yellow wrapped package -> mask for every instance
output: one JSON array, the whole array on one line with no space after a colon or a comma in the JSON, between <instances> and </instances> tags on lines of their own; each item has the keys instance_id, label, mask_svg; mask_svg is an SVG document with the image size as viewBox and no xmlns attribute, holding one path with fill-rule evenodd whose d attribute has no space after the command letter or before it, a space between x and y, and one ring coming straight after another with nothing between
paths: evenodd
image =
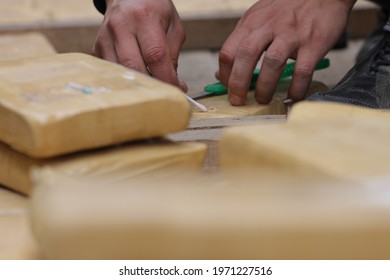
<instances>
[{"instance_id":1,"label":"yellow wrapped package","mask_svg":"<svg viewBox=\"0 0 390 280\"><path fill-rule=\"evenodd\" d=\"M101 182L87 182L63 176L47 168L41 172L32 199L31 226L43 255L50 259L152 259L207 259L257 259L388 259L390 255L389 225L390 211L388 180L377 186L350 184L329 185L318 182L314 184L283 185L273 184L262 188L257 180L247 185L239 185L217 177L192 177L175 180L163 180L150 184L131 179L114 185Z\"/></svg>"},{"instance_id":2,"label":"yellow wrapped package","mask_svg":"<svg viewBox=\"0 0 390 280\"><path fill-rule=\"evenodd\" d=\"M26 59L0 63L0 139L15 149L32 157L45 158L82 150L110 145L127 141L155 137L186 128L190 115L190 106L184 95L179 89L118 65L84 54L71 53L50 56L42 58Z\"/></svg>"},{"instance_id":3,"label":"yellow wrapped package","mask_svg":"<svg viewBox=\"0 0 390 280\"><path fill-rule=\"evenodd\" d=\"M191 172L198 171L202 168L204 159L206 152L206 144L198 143L176 143L160 140L135 143L130 143L107 148L67 155L51 159L34 159L15 151L0 143L0 158L1 162L0 173L0 184L24 194L29 195L33 189L32 176L33 170L49 167L65 175L75 178L89 180L108 181L112 183L120 182L122 180L132 178L145 178L158 181L162 177L176 176L184 172Z\"/></svg>"},{"instance_id":4,"label":"yellow wrapped package","mask_svg":"<svg viewBox=\"0 0 390 280\"><path fill-rule=\"evenodd\" d=\"M390 132L389 125L390 113L371 110L355 106L312 102L294 106L286 124L260 125L241 127L237 127L226 130L221 139L219 152L222 170L228 174L236 174L240 180L246 177L259 179L259 184L265 178L290 182L295 180L302 181L312 180L316 182L330 180L357 182L377 180L390 174L390 166L388 162L390 155L388 144L390 140Z\"/></svg>"}]
</instances>

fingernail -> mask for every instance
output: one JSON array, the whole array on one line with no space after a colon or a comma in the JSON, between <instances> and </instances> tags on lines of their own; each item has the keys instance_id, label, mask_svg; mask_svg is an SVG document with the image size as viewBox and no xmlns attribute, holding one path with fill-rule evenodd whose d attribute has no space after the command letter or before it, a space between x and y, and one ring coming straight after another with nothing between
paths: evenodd
<instances>
[{"instance_id":1,"label":"fingernail","mask_svg":"<svg viewBox=\"0 0 390 280\"><path fill-rule=\"evenodd\" d=\"M244 100L239 96L235 95L230 95L229 98L230 103L235 106L239 106L244 104Z\"/></svg>"}]
</instances>

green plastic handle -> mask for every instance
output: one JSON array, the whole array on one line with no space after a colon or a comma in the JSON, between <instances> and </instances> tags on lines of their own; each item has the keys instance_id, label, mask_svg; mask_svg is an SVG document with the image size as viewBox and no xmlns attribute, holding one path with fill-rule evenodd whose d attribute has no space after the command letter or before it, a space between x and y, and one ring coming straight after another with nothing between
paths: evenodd
<instances>
[{"instance_id":1,"label":"green plastic handle","mask_svg":"<svg viewBox=\"0 0 390 280\"><path fill-rule=\"evenodd\" d=\"M216 83L212 84L211 84L204 87L204 91L207 92L211 93L213 95L223 95L228 93L228 89L219 82ZM294 68L295 66L295 62L292 62L287 64L281 75L280 79L283 79L289 77L293 75ZM250 87L249 89L251 90L255 89L256 84L260 71L260 69L255 69L252 76ZM330 63L329 59L328 58L324 58L316 65L315 70L325 69L325 68L329 67Z\"/></svg>"}]
</instances>

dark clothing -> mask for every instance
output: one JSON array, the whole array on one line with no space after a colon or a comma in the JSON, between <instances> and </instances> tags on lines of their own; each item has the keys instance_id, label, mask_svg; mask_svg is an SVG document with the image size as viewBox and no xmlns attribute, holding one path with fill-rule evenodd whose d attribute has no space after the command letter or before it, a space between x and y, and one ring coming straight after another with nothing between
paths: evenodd
<instances>
[{"instance_id":1,"label":"dark clothing","mask_svg":"<svg viewBox=\"0 0 390 280\"><path fill-rule=\"evenodd\" d=\"M106 4L105 0L93 0L94 4L98 11L102 13L103 14L105 13L106 9Z\"/></svg>"},{"instance_id":2,"label":"dark clothing","mask_svg":"<svg viewBox=\"0 0 390 280\"><path fill-rule=\"evenodd\" d=\"M388 9L390 8L390 1L388 0L370 0L370 1L375 3L379 5L379 6L383 8Z\"/></svg>"}]
</instances>

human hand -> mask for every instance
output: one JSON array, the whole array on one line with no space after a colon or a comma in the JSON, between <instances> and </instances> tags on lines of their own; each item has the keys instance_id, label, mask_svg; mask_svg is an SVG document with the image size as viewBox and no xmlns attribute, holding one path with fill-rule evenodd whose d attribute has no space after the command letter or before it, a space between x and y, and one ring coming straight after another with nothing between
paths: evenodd
<instances>
[{"instance_id":1,"label":"human hand","mask_svg":"<svg viewBox=\"0 0 390 280\"><path fill-rule=\"evenodd\" d=\"M219 70L216 74L219 79L229 90L229 100L232 105L241 105L245 104L246 97L253 71L261 56L265 53L255 91L256 100L260 103L266 104L271 101L281 75L288 59L297 59L291 85L288 92L288 97L295 101L303 99L312 79L313 73L316 65L319 61L332 47L341 35L346 26L349 14L356 0L259 0L250 8L240 20L236 27L221 49L219 57Z\"/></svg>"},{"instance_id":2,"label":"human hand","mask_svg":"<svg viewBox=\"0 0 390 280\"><path fill-rule=\"evenodd\" d=\"M127 67L150 75L158 79L180 87L183 91L187 91L187 87L185 83L179 79L177 75L178 59L180 51L185 39L185 32L177 12L171 0L106 0L107 7L104 19L97 36L93 51L94 55L113 62L122 64Z\"/></svg>"}]
</instances>

